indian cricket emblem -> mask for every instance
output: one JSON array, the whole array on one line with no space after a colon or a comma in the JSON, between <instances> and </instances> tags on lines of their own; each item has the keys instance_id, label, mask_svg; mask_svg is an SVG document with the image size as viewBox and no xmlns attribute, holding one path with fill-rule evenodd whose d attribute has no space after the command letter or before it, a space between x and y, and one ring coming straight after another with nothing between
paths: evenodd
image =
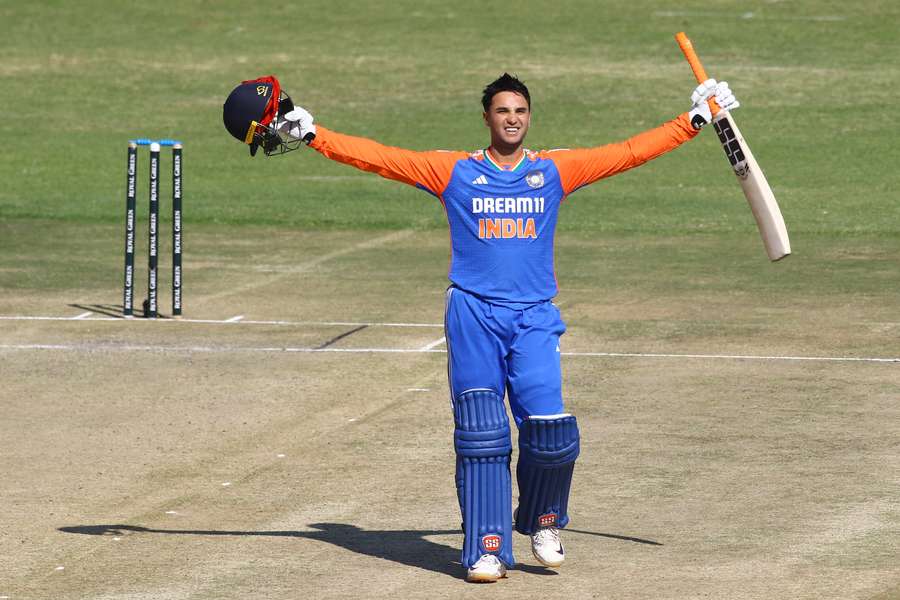
<instances>
[{"instance_id":1,"label":"indian cricket emblem","mask_svg":"<svg viewBox=\"0 0 900 600\"><path fill-rule=\"evenodd\" d=\"M486 552L498 552L500 549L502 544L501 541L501 536L494 534L489 534L482 537L482 546Z\"/></svg>"},{"instance_id":2,"label":"indian cricket emblem","mask_svg":"<svg viewBox=\"0 0 900 600\"><path fill-rule=\"evenodd\" d=\"M538 170L535 170L528 173L525 178L527 184L532 188L538 188L543 187L544 183L544 175L542 171Z\"/></svg>"}]
</instances>

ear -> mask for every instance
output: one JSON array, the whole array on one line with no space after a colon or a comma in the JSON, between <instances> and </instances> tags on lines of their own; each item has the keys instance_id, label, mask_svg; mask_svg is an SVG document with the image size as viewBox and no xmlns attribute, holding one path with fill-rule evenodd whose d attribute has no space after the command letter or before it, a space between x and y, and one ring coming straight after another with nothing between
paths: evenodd
<instances>
[{"instance_id":1,"label":"ear","mask_svg":"<svg viewBox=\"0 0 900 600\"><path fill-rule=\"evenodd\" d=\"M488 114L487 112L483 112L483 119L485 126L490 127L490 124L488 118Z\"/></svg>"}]
</instances>

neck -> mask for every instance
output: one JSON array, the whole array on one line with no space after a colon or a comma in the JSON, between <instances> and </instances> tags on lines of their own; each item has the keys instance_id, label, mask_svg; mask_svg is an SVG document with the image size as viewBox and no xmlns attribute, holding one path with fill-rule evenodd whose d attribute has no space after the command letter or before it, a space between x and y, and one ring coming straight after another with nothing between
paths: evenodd
<instances>
[{"instance_id":1,"label":"neck","mask_svg":"<svg viewBox=\"0 0 900 600\"><path fill-rule=\"evenodd\" d=\"M505 163L513 163L518 161L524 152L521 144L513 146L510 146L502 144L492 143L488 150L495 161L502 164Z\"/></svg>"}]
</instances>

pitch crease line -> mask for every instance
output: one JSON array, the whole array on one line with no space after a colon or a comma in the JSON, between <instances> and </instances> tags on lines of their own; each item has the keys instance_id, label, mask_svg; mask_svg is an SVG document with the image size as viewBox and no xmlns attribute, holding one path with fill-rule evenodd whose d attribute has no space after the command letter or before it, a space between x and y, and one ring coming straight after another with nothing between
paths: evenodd
<instances>
[{"instance_id":1,"label":"pitch crease line","mask_svg":"<svg viewBox=\"0 0 900 600\"><path fill-rule=\"evenodd\" d=\"M445 349L434 348L426 350L419 348L343 348L321 347L259 347L237 346L162 346L140 345L90 344L0 344L0 350L55 350L78 351L137 351L160 352L206 352L210 353L247 352L274 353L312 353L321 352L344 353L447 353ZM625 353L607 352L561 352L563 356L584 357L689 359L783 361L900 363L900 357L849 357L750 355L704 354Z\"/></svg>"},{"instance_id":2,"label":"pitch crease line","mask_svg":"<svg viewBox=\"0 0 900 600\"><path fill-rule=\"evenodd\" d=\"M419 349L420 351L425 352L431 350L444 343L446 340L445 336L442 336L441 338L430 343L424 346Z\"/></svg>"},{"instance_id":3,"label":"pitch crease line","mask_svg":"<svg viewBox=\"0 0 900 600\"><path fill-rule=\"evenodd\" d=\"M701 354L649 353L586 352L585 352L561 352L565 356L600 357L625 358L674 358L707 359L750 360L777 361L807 361L840 362L863 362L900 363L900 357L838 357L804 356L754 355Z\"/></svg>"},{"instance_id":4,"label":"pitch crease line","mask_svg":"<svg viewBox=\"0 0 900 600\"><path fill-rule=\"evenodd\" d=\"M229 319L193 319L189 318L175 319L154 319L111 317L88 317L77 319L81 321L101 322L144 323L178 323L211 324L216 325L220 324L305 326L344 326L353 327L357 326L376 327L421 328L444 328L442 323L371 322L327 321L257 320L245 319L241 316L239 321L236 316ZM72 317L8 315L0 317L0 321L72 321L76 319Z\"/></svg>"}]
</instances>

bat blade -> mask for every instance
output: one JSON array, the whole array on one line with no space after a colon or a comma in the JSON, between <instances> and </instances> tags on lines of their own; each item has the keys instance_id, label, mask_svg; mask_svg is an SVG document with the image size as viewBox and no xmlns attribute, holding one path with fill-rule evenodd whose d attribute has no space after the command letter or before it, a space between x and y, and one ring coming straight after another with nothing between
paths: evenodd
<instances>
[{"instance_id":1,"label":"bat blade","mask_svg":"<svg viewBox=\"0 0 900 600\"><path fill-rule=\"evenodd\" d=\"M740 184L758 226L768 258L772 261L777 261L791 254L790 243L786 226L777 201L765 176L731 115L727 113L721 113L714 121L714 127L730 164Z\"/></svg>"},{"instance_id":2,"label":"bat blade","mask_svg":"<svg viewBox=\"0 0 900 600\"><path fill-rule=\"evenodd\" d=\"M758 226L768 256L773 262L791 254L790 243L782 214L772 191L763 173L730 114L726 113L719 113L718 105L710 98L709 102L715 128L727 157L738 179ZM675 37L698 82L702 83L709 78L697 55L692 43L684 32L678 32Z\"/></svg>"}]
</instances>

